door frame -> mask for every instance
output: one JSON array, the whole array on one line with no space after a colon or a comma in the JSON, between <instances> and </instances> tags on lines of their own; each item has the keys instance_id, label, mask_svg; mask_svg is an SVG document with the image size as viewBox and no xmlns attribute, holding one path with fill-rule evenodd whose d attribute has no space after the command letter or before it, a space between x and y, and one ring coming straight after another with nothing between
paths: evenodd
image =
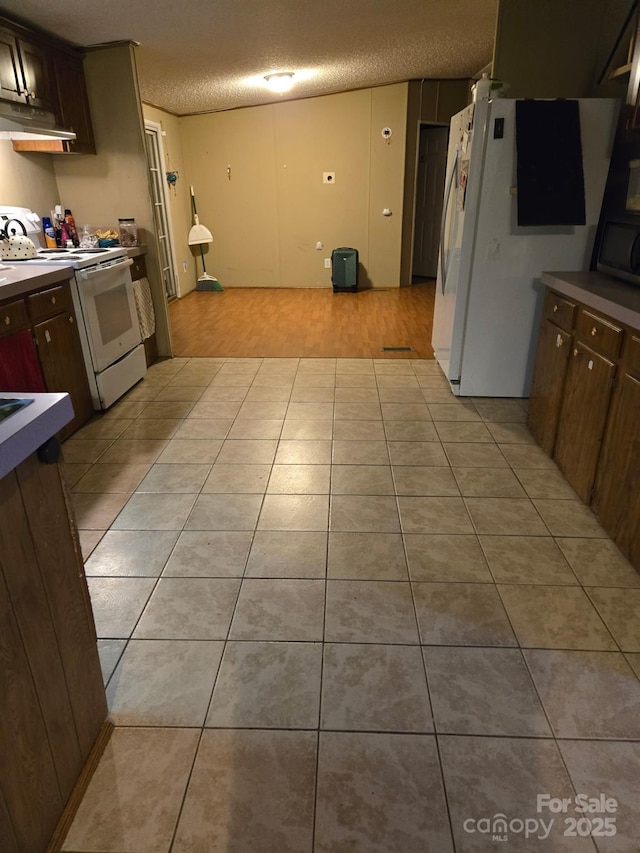
<instances>
[{"instance_id":1,"label":"door frame","mask_svg":"<svg viewBox=\"0 0 640 853\"><path fill-rule=\"evenodd\" d=\"M413 283L411 281L413 274L413 260L415 245L416 231L417 200L420 142L420 136L422 128L445 128L450 129L450 122L442 122L418 120L416 125L415 138L415 156L413 186L413 199L410 252L409 259L409 284Z\"/></svg>"},{"instance_id":2,"label":"door frame","mask_svg":"<svg viewBox=\"0 0 640 853\"><path fill-rule=\"evenodd\" d=\"M178 298L182 295L180 291L180 280L176 258L173 226L167 185L163 175L159 175L159 184L161 188L161 200L167 227L167 250L175 287L175 293L171 295L165 292L165 296L168 300L173 295ZM154 136L161 162L164 166L166 155L163 139L164 132L161 124L145 118L144 123L145 136L149 133ZM147 165L150 173L152 167L147 157ZM160 244L160 235L156 234L157 239ZM157 224L154 217L154 225L157 231ZM158 259L161 263L161 254ZM153 180L151 174L149 180ZM155 203L152 198L152 205Z\"/></svg>"}]
</instances>

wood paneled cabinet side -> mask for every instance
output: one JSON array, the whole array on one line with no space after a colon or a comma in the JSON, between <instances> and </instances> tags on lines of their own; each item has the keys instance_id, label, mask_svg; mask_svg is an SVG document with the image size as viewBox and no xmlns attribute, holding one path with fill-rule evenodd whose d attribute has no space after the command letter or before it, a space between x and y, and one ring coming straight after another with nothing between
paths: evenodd
<instances>
[{"instance_id":1,"label":"wood paneled cabinet side","mask_svg":"<svg viewBox=\"0 0 640 853\"><path fill-rule=\"evenodd\" d=\"M0 845L3 851L44 851L105 726L107 708L93 621L77 534L58 464L44 464L34 453L0 480L0 665L0 689L3 699L3 711L0 715Z\"/></svg>"},{"instance_id":2,"label":"wood paneled cabinet side","mask_svg":"<svg viewBox=\"0 0 640 853\"><path fill-rule=\"evenodd\" d=\"M593 508L605 529L635 566L640 566L640 335L631 338L628 342L627 353L621 372L621 378L612 401L611 415L604 440L594 493Z\"/></svg>"}]
</instances>

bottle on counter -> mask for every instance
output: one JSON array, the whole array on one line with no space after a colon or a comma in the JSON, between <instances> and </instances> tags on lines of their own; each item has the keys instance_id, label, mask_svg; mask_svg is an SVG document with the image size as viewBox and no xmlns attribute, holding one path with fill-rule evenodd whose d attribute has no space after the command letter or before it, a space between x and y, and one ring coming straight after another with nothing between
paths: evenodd
<instances>
[{"instance_id":1,"label":"bottle on counter","mask_svg":"<svg viewBox=\"0 0 640 853\"><path fill-rule=\"evenodd\" d=\"M68 227L65 221L63 221L60 226L60 240L59 244L62 248L67 246L67 242L71 240L68 229Z\"/></svg>"},{"instance_id":2,"label":"bottle on counter","mask_svg":"<svg viewBox=\"0 0 640 853\"><path fill-rule=\"evenodd\" d=\"M120 244L127 247L138 246L138 232L135 218L119 218L118 222L119 226L119 234Z\"/></svg>"},{"instance_id":3,"label":"bottle on counter","mask_svg":"<svg viewBox=\"0 0 640 853\"><path fill-rule=\"evenodd\" d=\"M74 247L77 247L79 244L79 240L76 227L74 218L70 209L65 209L64 221L67 227L67 231Z\"/></svg>"},{"instance_id":4,"label":"bottle on counter","mask_svg":"<svg viewBox=\"0 0 640 853\"><path fill-rule=\"evenodd\" d=\"M46 248L55 248L57 247L55 230L52 224L51 218L47 217L42 217L42 223Z\"/></svg>"}]
</instances>

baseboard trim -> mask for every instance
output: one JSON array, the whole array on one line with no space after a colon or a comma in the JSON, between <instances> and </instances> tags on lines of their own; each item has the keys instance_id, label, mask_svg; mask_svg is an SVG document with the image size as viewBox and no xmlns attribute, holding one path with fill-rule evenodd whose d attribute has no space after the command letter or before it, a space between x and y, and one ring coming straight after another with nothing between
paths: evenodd
<instances>
[{"instance_id":1,"label":"baseboard trim","mask_svg":"<svg viewBox=\"0 0 640 853\"><path fill-rule=\"evenodd\" d=\"M45 853L60 853L62 846L95 771L113 732L114 724L108 719L102 726L80 774L57 824Z\"/></svg>"}]
</instances>

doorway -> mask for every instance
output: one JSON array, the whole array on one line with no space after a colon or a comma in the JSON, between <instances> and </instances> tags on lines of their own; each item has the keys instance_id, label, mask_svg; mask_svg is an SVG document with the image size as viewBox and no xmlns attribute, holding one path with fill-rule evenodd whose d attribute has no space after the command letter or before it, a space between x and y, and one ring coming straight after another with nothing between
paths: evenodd
<instances>
[{"instance_id":1,"label":"doorway","mask_svg":"<svg viewBox=\"0 0 640 853\"><path fill-rule=\"evenodd\" d=\"M150 181L155 225L159 246L159 260L167 299L173 299L179 295L178 291L175 255L173 247L169 208L166 194L167 190L164 178L164 166L165 160L162 139L162 128L160 124L145 120L145 138L148 164L150 173Z\"/></svg>"},{"instance_id":2,"label":"doorway","mask_svg":"<svg viewBox=\"0 0 640 853\"><path fill-rule=\"evenodd\" d=\"M414 242L412 265L412 281L437 277L437 269L448 143L449 127L421 123L419 131L418 160L416 187Z\"/></svg>"}]
</instances>

